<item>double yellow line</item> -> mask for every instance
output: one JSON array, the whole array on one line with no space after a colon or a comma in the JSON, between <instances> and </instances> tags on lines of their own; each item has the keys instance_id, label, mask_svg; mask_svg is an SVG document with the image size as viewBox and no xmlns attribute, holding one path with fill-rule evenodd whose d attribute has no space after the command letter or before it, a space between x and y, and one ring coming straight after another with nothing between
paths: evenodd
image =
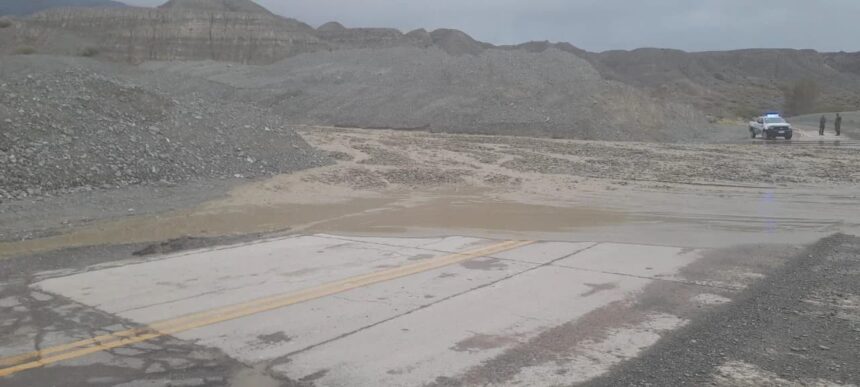
<instances>
[{"instance_id":1,"label":"double yellow line","mask_svg":"<svg viewBox=\"0 0 860 387\"><path fill-rule=\"evenodd\" d=\"M46 348L42 350L10 357L0 358L0 377L7 376L23 371L66 360L85 356L89 354L138 343L193 329L280 308L395 279L439 268L471 259L517 248L533 243L532 241L507 241L470 251L435 258L412 264L356 276L291 293L267 297L243 303L192 314L173 319L157 322L145 327L130 329L62 345Z\"/></svg>"}]
</instances>

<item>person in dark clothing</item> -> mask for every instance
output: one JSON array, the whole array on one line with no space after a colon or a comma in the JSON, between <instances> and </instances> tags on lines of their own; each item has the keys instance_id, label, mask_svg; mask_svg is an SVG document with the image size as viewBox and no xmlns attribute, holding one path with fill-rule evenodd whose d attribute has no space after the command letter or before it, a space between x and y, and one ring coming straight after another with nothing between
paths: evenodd
<instances>
[{"instance_id":1,"label":"person in dark clothing","mask_svg":"<svg viewBox=\"0 0 860 387\"><path fill-rule=\"evenodd\" d=\"M842 119L841 115L837 112L836 117L834 122L835 128L836 136L840 136L841 134L841 129Z\"/></svg>"},{"instance_id":2,"label":"person in dark clothing","mask_svg":"<svg viewBox=\"0 0 860 387\"><path fill-rule=\"evenodd\" d=\"M819 131L819 135L823 137L824 133L826 125L826 119L825 115L822 115L820 119Z\"/></svg>"}]
</instances>

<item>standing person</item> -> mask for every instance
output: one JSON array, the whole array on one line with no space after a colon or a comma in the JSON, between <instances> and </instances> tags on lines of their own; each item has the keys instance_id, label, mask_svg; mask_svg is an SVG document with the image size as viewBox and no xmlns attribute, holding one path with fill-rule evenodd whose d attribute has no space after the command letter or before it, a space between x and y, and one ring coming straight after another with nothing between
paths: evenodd
<instances>
[{"instance_id":1,"label":"standing person","mask_svg":"<svg viewBox=\"0 0 860 387\"><path fill-rule=\"evenodd\" d=\"M834 122L835 128L836 136L840 136L841 134L841 129L842 119L841 115L837 112L836 117Z\"/></svg>"},{"instance_id":2,"label":"standing person","mask_svg":"<svg viewBox=\"0 0 860 387\"><path fill-rule=\"evenodd\" d=\"M822 115L820 119L819 130L819 135L823 137L824 133L826 125L826 119L825 115Z\"/></svg>"}]
</instances>

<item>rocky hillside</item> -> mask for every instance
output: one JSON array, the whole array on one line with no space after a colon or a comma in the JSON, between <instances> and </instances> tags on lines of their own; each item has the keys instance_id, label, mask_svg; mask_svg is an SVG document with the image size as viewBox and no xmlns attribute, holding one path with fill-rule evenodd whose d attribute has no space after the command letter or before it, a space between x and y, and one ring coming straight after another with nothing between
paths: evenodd
<instances>
[{"instance_id":1,"label":"rocky hillside","mask_svg":"<svg viewBox=\"0 0 860 387\"><path fill-rule=\"evenodd\" d=\"M295 20L282 18L265 12L237 12L226 10L233 7L215 7L216 2L204 1L214 6L197 9L190 7L197 2L178 2L165 4L165 8L128 8L116 9L94 8L48 10L16 23L6 32L11 36L0 48L0 52L14 53L22 47L27 47L38 53L63 54L75 55L86 52L108 59L133 63L151 60L186 60L207 59L245 63L270 63L292 55L326 49L331 46L317 38L314 28Z\"/></svg>"},{"instance_id":2,"label":"rocky hillside","mask_svg":"<svg viewBox=\"0 0 860 387\"><path fill-rule=\"evenodd\" d=\"M247 101L276 113L290 122L371 127L419 128L448 131L540 135L574 138L665 141L691 136L689 131L708 131L705 116L684 104L657 100L622 82L605 80L574 46L530 44L499 48L476 40L463 32L451 29L402 31L380 28L348 28L332 21L315 29L297 21L275 16L248 0L171 0L159 8L95 9L66 9L43 12L11 26L12 43L2 44L8 52L16 52L22 45L38 52L86 55L132 63L211 59L218 62L168 66L157 70L211 79L234 90L228 98L234 101ZM235 62L267 66L234 66L225 62Z\"/></svg>"},{"instance_id":3,"label":"rocky hillside","mask_svg":"<svg viewBox=\"0 0 860 387\"><path fill-rule=\"evenodd\" d=\"M823 54L807 50L755 50L691 53L674 50L647 49L590 53L567 43L534 42L500 47L477 41L463 32L451 29L402 31L383 28L348 28L334 21L316 28L273 14L250 0L171 0L158 8L90 9L56 9L13 21L0 35L0 54L43 53L90 56L127 63L172 62L167 64L147 64L148 68L205 78L227 88L227 99L249 101L292 122L373 127L428 128L447 131L508 133L598 139L619 139L667 141L719 138L710 123L722 118L735 119L786 106L785 91L801 80L810 80L821 93L814 110L856 110L860 102L860 56L842 53ZM214 61L201 63L174 64L183 61Z\"/></svg>"},{"instance_id":4,"label":"rocky hillside","mask_svg":"<svg viewBox=\"0 0 860 387\"><path fill-rule=\"evenodd\" d=\"M576 55L589 61L605 79L616 80L642 90L655 98L691 104L715 117L730 118L748 118L765 110L784 110L786 91L802 80L812 80L819 88L819 97L813 110L824 111L855 110L860 106L860 53L820 53L812 50L756 49L714 52L686 52L678 50L646 48L629 51L586 52L568 43L530 42L501 48L534 52L556 49Z\"/></svg>"},{"instance_id":5,"label":"rocky hillside","mask_svg":"<svg viewBox=\"0 0 860 387\"><path fill-rule=\"evenodd\" d=\"M124 3L111 0L3 0L0 4L0 16L6 15L19 16L29 15L38 12L53 8L68 7L127 7Z\"/></svg>"},{"instance_id":6,"label":"rocky hillside","mask_svg":"<svg viewBox=\"0 0 860 387\"><path fill-rule=\"evenodd\" d=\"M148 63L143 67L154 72L177 74L187 77L200 77L234 88L237 92L229 97L250 102L283 116L290 122L380 128L422 128L450 132L511 134L611 140L673 141L701 139L712 133L704 115L686 105L658 101L623 83L605 80L587 61L557 49L533 53L520 50L483 49L475 54L467 54L463 45L453 44L448 49L403 47L343 50L309 53L267 66L240 66L214 62Z\"/></svg>"},{"instance_id":7,"label":"rocky hillside","mask_svg":"<svg viewBox=\"0 0 860 387\"><path fill-rule=\"evenodd\" d=\"M860 104L860 57L856 54L834 53L824 54L809 50L756 49L735 51L690 53L676 50L656 49L640 49L631 51L612 51L601 53L580 54L587 59L608 79L615 79L645 90L654 96L675 101L686 101L703 110L720 117L747 117L765 110L783 110L785 106L785 91L801 80L811 80L817 85L820 93L816 105L810 108L819 111L856 110Z\"/></svg>"},{"instance_id":8,"label":"rocky hillside","mask_svg":"<svg viewBox=\"0 0 860 387\"><path fill-rule=\"evenodd\" d=\"M347 28L335 22L325 24L316 29L296 20L277 16L250 0L171 0L157 8L129 8L119 9L95 8L52 9L17 21L5 29L4 37L0 38L0 53L32 52L48 54L78 55L82 54L131 63L158 60L211 60L255 64L270 64L302 53L363 48L412 47L426 48L436 46L452 55L477 54L493 45L477 41L461 31L442 29L430 32L421 29L405 33L391 28Z\"/></svg>"},{"instance_id":9,"label":"rocky hillside","mask_svg":"<svg viewBox=\"0 0 860 387\"><path fill-rule=\"evenodd\" d=\"M267 9L249 0L170 0L158 7L161 9L168 9L179 10L183 9L207 12L238 12L255 13L273 15Z\"/></svg>"},{"instance_id":10,"label":"rocky hillside","mask_svg":"<svg viewBox=\"0 0 860 387\"><path fill-rule=\"evenodd\" d=\"M403 46L428 47L434 43L430 34L423 30L418 30L405 34L396 29L388 28L347 28L336 22L330 22L320 26L316 31L317 36L330 44L334 47L349 48L377 48Z\"/></svg>"},{"instance_id":11,"label":"rocky hillside","mask_svg":"<svg viewBox=\"0 0 860 387\"><path fill-rule=\"evenodd\" d=\"M157 182L176 182L204 178L254 177L297 170L327 163L327 159L313 150L278 117L244 104L212 99L192 93L176 94L170 90L152 86L159 82L182 84L191 89L195 80L172 79L167 75L136 72L133 79L122 68L81 58L63 57L17 56L4 58L0 67L0 200L76 190L85 190Z\"/></svg>"}]
</instances>

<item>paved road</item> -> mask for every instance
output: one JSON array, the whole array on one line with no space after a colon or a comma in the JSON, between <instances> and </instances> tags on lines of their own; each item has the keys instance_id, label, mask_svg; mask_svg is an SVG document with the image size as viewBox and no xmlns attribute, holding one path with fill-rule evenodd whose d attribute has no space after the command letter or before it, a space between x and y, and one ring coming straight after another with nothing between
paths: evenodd
<instances>
[{"instance_id":1,"label":"paved road","mask_svg":"<svg viewBox=\"0 0 860 387\"><path fill-rule=\"evenodd\" d=\"M0 381L9 386L52 385L172 385L317 385L321 386L459 384L519 385L581 382L600 375L685 324L701 312L722 303L766 273L780 255L766 249L757 251L759 259L743 263L730 259L738 253L677 247L588 242L510 241L455 236L434 238L377 238L328 235L297 235L146 258L130 258L130 247L79 249L42 257L43 266L24 273L1 271L0 306ZM25 267L19 263L5 262L0 268Z\"/></svg>"}]
</instances>

